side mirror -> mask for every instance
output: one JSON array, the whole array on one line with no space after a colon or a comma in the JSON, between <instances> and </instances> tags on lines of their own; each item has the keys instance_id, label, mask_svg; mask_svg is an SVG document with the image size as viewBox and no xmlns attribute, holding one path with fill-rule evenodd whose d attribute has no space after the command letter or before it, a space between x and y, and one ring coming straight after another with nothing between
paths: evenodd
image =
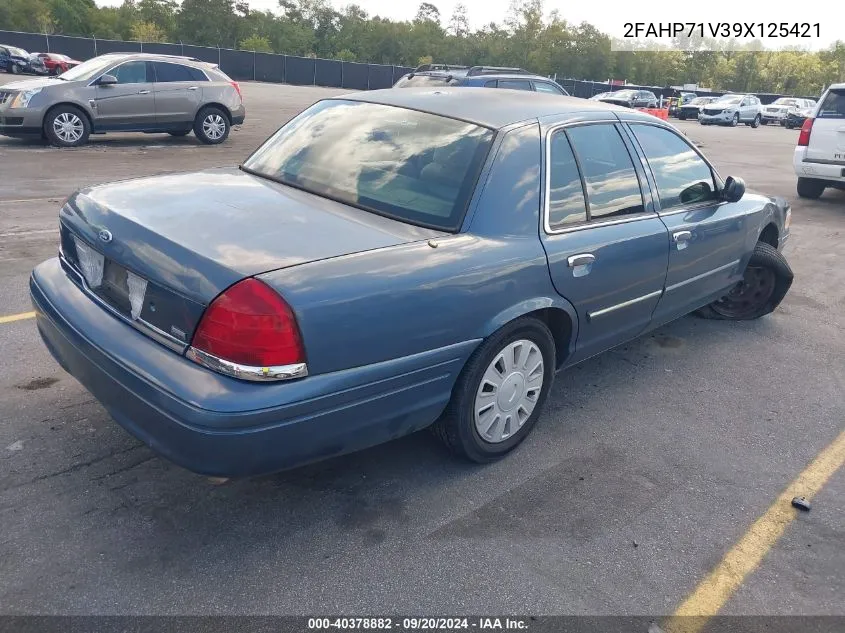
<instances>
[{"instance_id":1,"label":"side mirror","mask_svg":"<svg viewBox=\"0 0 845 633\"><path fill-rule=\"evenodd\" d=\"M722 198L728 202L738 202L744 195L746 187L743 179L730 176L726 179L722 193Z\"/></svg>"},{"instance_id":2,"label":"side mirror","mask_svg":"<svg viewBox=\"0 0 845 633\"><path fill-rule=\"evenodd\" d=\"M112 75L108 74L104 74L98 79L97 84L103 86L114 85L118 83L118 81L116 77Z\"/></svg>"}]
</instances>

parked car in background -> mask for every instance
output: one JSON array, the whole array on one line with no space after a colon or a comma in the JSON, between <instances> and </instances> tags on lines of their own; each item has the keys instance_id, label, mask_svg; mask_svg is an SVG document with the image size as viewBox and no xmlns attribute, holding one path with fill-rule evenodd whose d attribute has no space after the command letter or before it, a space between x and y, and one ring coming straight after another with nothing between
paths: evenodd
<instances>
[{"instance_id":1,"label":"parked car in background","mask_svg":"<svg viewBox=\"0 0 845 633\"><path fill-rule=\"evenodd\" d=\"M704 105L700 110L699 117L699 122L703 125L713 124L735 126L739 123L744 123L754 128L758 127L762 119L762 108L760 100L754 95L747 94L743 95L729 94L721 97L709 104Z\"/></svg>"},{"instance_id":2,"label":"parked car in background","mask_svg":"<svg viewBox=\"0 0 845 633\"><path fill-rule=\"evenodd\" d=\"M517 68L510 68L481 66L465 67L440 64L432 64L419 67L412 72L402 77L394 84L394 88L431 87L441 86L460 87L482 87L511 89L540 92L564 96L568 96L567 91L551 79Z\"/></svg>"},{"instance_id":3,"label":"parked car in background","mask_svg":"<svg viewBox=\"0 0 845 633\"><path fill-rule=\"evenodd\" d=\"M616 105L620 105L631 108L641 107L646 108L656 108L659 104L656 96L653 92L646 90L623 89L618 91L612 92L608 95L600 99L600 101Z\"/></svg>"},{"instance_id":4,"label":"parked car in background","mask_svg":"<svg viewBox=\"0 0 845 633\"><path fill-rule=\"evenodd\" d=\"M799 196L813 199L820 197L827 187L845 189L845 83L831 85L821 98L810 117L804 121L794 153L793 162L795 172L798 177L797 184L797 192Z\"/></svg>"},{"instance_id":5,"label":"parked car in background","mask_svg":"<svg viewBox=\"0 0 845 633\"><path fill-rule=\"evenodd\" d=\"M679 120L683 120L690 119L697 120L701 110L704 106L717 100L719 97L696 97L679 108L678 115Z\"/></svg>"},{"instance_id":6,"label":"parked car in background","mask_svg":"<svg viewBox=\"0 0 845 633\"><path fill-rule=\"evenodd\" d=\"M793 109L788 112L783 123L784 127L790 129L801 128L806 120L813 115L814 106L801 109Z\"/></svg>"},{"instance_id":7,"label":"parked car in background","mask_svg":"<svg viewBox=\"0 0 845 633\"><path fill-rule=\"evenodd\" d=\"M214 65L189 58L137 53L104 55L87 61L55 78L30 79L0 86L0 134L8 136L44 135L53 145L68 147L83 145L92 133L118 132L165 132L175 136L185 136L193 130L199 140L208 144L222 143L228 137L231 127L244 122L245 110L239 85Z\"/></svg>"},{"instance_id":8,"label":"parked car in background","mask_svg":"<svg viewBox=\"0 0 845 633\"><path fill-rule=\"evenodd\" d=\"M785 123L787 114L792 111L801 110L814 107L817 104L815 100L800 98L783 97L778 99L771 104L764 106L762 110L762 117L761 122L765 125L769 123L777 123L782 125Z\"/></svg>"},{"instance_id":9,"label":"parked car in background","mask_svg":"<svg viewBox=\"0 0 845 633\"><path fill-rule=\"evenodd\" d=\"M22 74L29 65L29 53L26 51L17 47L0 44L0 68L6 72L14 74Z\"/></svg>"},{"instance_id":10,"label":"parked car in background","mask_svg":"<svg viewBox=\"0 0 845 633\"><path fill-rule=\"evenodd\" d=\"M81 62L73 59L65 55L53 53L38 53L38 56L42 59L49 74L54 75L59 75L79 65Z\"/></svg>"},{"instance_id":11,"label":"parked car in background","mask_svg":"<svg viewBox=\"0 0 845 633\"><path fill-rule=\"evenodd\" d=\"M455 453L478 463L501 458L524 440L540 417L556 373L692 311L716 319L751 320L773 312L790 288L792 273L780 251L789 234L790 207L784 199L746 192L741 179L722 178L689 140L662 120L636 111L550 95L525 96L514 91L404 89L354 93L317 102L282 127L237 168L148 177L88 188L71 195L60 211L60 253L34 269L29 283L38 329L50 353L97 398L116 421L156 451L187 468L210 475L239 476L271 472L371 446L428 427Z\"/></svg>"},{"instance_id":12,"label":"parked car in background","mask_svg":"<svg viewBox=\"0 0 845 633\"><path fill-rule=\"evenodd\" d=\"M678 96L673 97L669 100L668 111L668 115L671 117L679 117L680 110L683 106L688 104L696 98L697 98L697 94L690 92L681 92Z\"/></svg>"},{"instance_id":13,"label":"parked car in background","mask_svg":"<svg viewBox=\"0 0 845 633\"><path fill-rule=\"evenodd\" d=\"M44 75L48 75L48 70L42 58L40 58L36 53L31 53L28 58L28 64L23 70L24 74Z\"/></svg>"}]
</instances>

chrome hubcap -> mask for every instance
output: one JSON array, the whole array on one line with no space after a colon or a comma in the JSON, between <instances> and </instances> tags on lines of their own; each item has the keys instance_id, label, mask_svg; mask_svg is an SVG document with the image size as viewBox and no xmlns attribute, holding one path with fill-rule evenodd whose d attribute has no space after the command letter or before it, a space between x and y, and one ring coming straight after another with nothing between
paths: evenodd
<instances>
[{"instance_id":1,"label":"chrome hubcap","mask_svg":"<svg viewBox=\"0 0 845 633\"><path fill-rule=\"evenodd\" d=\"M490 443L498 443L509 439L521 428L531 415L538 401L543 385L545 372L542 353L537 345L531 341L522 339L511 343L495 357L486 370L478 388L474 404L474 415L475 427L481 438Z\"/></svg>"},{"instance_id":2,"label":"chrome hubcap","mask_svg":"<svg viewBox=\"0 0 845 633\"><path fill-rule=\"evenodd\" d=\"M213 140L217 140L221 138L225 132L226 126L225 122L222 116L218 114L211 114L206 117L203 122L203 131L207 137Z\"/></svg>"},{"instance_id":3,"label":"chrome hubcap","mask_svg":"<svg viewBox=\"0 0 845 633\"><path fill-rule=\"evenodd\" d=\"M82 121L76 114L64 112L58 115L53 122L53 129L57 137L63 141L69 143L77 142L83 136L84 126Z\"/></svg>"}]
</instances>

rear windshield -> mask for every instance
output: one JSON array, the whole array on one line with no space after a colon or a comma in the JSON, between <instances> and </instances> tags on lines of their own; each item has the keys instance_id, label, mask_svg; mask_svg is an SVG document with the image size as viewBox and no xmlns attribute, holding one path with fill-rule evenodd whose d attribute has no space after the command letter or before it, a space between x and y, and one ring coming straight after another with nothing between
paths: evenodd
<instances>
[{"instance_id":1,"label":"rear windshield","mask_svg":"<svg viewBox=\"0 0 845 633\"><path fill-rule=\"evenodd\" d=\"M772 105L794 106L798 105L797 99L789 98L778 98Z\"/></svg>"},{"instance_id":2,"label":"rear windshield","mask_svg":"<svg viewBox=\"0 0 845 633\"><path fill-rule=\"evenodd\" d=\"M819 108L817 118L836 118L840 119L845 118L845 89L832 89L827 94Z\"/></svg>"},{"instance_id":3,"label":"rear windshield","mask_svg":"<svg viewBox=\"0 0 845 633\"><path fill-rule=\"evenodd\" d=\"M692 105L701 105L709 103L713 100L712 99L704 97L694 98L690 103Z\"/></svg>"},{"instance_id":4,"label":"rear windshield","mask_svg":"<svg viewBox=\"0 0 845 633\"><path fill-rule=\"evenodd\" d=\"M417 75L402 77L393 87L397 88L420 87L448 85L455 77L451 75L440 74L438 75Z\"/></svg>"},{"instance_id":5,"label":"rear windshield","mask_svg":"<svg viewBox=\"0 0 845 633\"><path fill-rule=\"evenodd\" d=\"M458 229L473 191L481 167L494 138L494 132L486 128L449 118L391 106L343 100L325 100L314 105L285 125L256 151L243 165L245 171L373 212L418 225L453 231Z\"/></svg>"}]
</instances>

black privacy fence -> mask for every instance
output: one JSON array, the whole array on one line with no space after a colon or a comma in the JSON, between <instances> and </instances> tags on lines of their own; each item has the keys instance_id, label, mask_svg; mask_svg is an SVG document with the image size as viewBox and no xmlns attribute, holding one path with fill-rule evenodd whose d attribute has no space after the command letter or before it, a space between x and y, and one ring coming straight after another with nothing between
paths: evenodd
<instances>
[{"instance_id":1,"label":"black privacy fence","mask_svg":"<svg viewBox=\"0 0 845 633\"><path fill-rule=\"evenodd\" d=\"M81 61L107 53L134 52L187 56L216 64L233 79L362 90L389 88L403 75L413 70L405 66L371 64L199 46L177 43L149 43L15 32L0 30L0 43L22 48L30 52L51 52L64 54ZM628 89L650 89L658 98L677 96L677 91L669 87L659 88L651 86L613 85L608 83L569 79L556 79L573 96L587 98L600 93ZM785 95L775 94L758 94L762 104L768 104ZM696 91L699 96L720 96L725 93L718 91Z\"/></svg>"},{"instance_id":2,"label":"black privacy fence","mask_svg":"<svg viewBox=\"0 0 845 633\"><path fill-rule=\"evenodd\" d=\"M191 57L216 64L228 75L236 80L253 80L267 82L364 90L389 88L403 75L413 69L401 66L360 63L218 48L196 46L178 43L149 43L15 32L0 30L0 43L21 48L29 52L50 52L62 54L81 61L107 53L140 52Z\"/></svg>"}]
</instances>

